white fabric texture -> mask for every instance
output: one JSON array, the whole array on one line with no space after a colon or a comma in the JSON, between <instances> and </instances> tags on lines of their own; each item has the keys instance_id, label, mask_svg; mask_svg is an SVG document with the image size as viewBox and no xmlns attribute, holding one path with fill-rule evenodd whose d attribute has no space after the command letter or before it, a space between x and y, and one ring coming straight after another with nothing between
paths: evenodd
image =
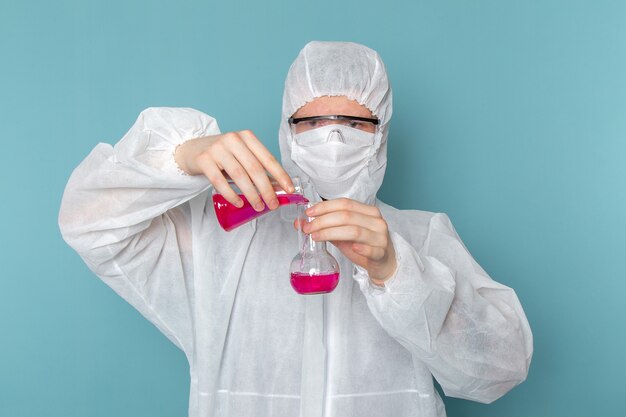
<instances>
[{"instance_id":1,"label":"white fabric texture","mask_svg":"<svg viewBox=\"0 0 626 417\"><path fill-rule=\"evenodd\" d=\"M526 378L532 353L532 334L521 306L513 290L492 280L470 255L445 214L397 210L374 198L386 166L386 131L391 113L391 95L383 65L374 51L353 43L309 43L294 62L287 78L280 136L283 165L293 174L302 174L291 158L291 140L286 120L298 107L320 95L346 95L368 106L385 124L365 173L350 191L350 197L377 204L389 226L399 265L395 275L384 287L373 286L364 270L353 265L330 244L329 248L340 264L342 276L336 290L329 295L300 296L289 285L289 265L297 250L297 232L275 211L227 233L220 228L211 205L208 180L200 176L185 176L173 169L172 151L184 140L220 132L214 118L192 109L154 108L143 111L134 126L114 147L100 143L74 171L65 190L58 222L64 238L81 256L92 271L145 316L185 353L191 370L189 417L256 416L348 417L353 416L445 416L444 406L433 385L433 374L448 395L484 402L494 401Z\"/></svg>"}]
</instances>

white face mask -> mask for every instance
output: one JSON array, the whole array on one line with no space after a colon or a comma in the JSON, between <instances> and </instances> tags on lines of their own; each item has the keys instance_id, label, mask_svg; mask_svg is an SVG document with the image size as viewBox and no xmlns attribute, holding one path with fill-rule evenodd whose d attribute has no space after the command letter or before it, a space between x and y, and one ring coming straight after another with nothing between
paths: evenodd
<instances>
[{"instance_id":1,"label":"white face mask","mask_svg":"<svg viewBox=\"0 0 626 417\"><path fill-rule=\"evenodd\" d=\"M338 125L330 125L300 133L295 135L292 146L292 159L310 179L320 196L331 199L346 196L358 175L367 165L374 149L375 134L352 128Z\"/></svg>"}]
</instances>

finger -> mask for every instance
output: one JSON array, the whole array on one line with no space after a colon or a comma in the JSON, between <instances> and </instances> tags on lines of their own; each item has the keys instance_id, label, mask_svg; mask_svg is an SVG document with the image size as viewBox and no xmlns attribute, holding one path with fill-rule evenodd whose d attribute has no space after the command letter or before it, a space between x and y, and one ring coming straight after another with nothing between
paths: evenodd
<instances>
[{"instance_id":1,"label":"finger","mask_svg":"<svg viewBox=\"0 0 626 417\"><path fill-rule=\"evenodd\" d=\"M360 254L352 249L352 247L355 244L351 242L337 241L331 241L330 243L339 249L340 252L353 263L366 268L368 263L370 259Z\"/></svg>"},{"instance_id":2,"label":"finger","mask_svg":"<svg viewBox=\"0 0 626 417\"><path fill-rule=\"evenodd\" d=\"M295 191L292 181L288 174L277 160L254 134L249 130L240 131L239 133L246 145L252 152L260 162L266 170L270 173L272 177L276 179L280 185L286 192L291 193Z\"/></svg>"},{"instance_id":3,"label":"finger","mask_svg":"<svg viewBox=\"0 0 626 417\"><path fill-rule=\"evenodd\" d=\"M302 227L309 222L306 219L302 218L297 218L296 220L295 218L293 225L294 229L299 230L300 230L300 227Z\"/></svg>"},{"instance_id":4,"label":"finger","mask_svg":"<svg viewBox=\"0 0 626 417\"><path fill-rule=\"evenodd\" d=\"M353 244L351 249L360 255L364 256L374 261L379 261L385 258L386 254L386 250L380 247L361 244Z\"/></svg>"},{"instance_id":5,"label":"finger","mask_svg":"<svg viewBox=\"0 0 626 417\"><path fill-rule=\"evenodd\" d=\"M312 239L315 241L348 241L365 244L373 246L386 247L386 240L385 236L371 231L365 228L349 225L351 226L343 226L324 229L311 234Z\"/></svg>"},{"instance_id":6,"label":"finger","mask_svg":"<svg viewBox=\"0 0 626 417\"><path fill-rule=\"evenodd\" d=\"M258 194L256 189L245 170L234 156L228 152L223 152L225 153L219 157L221 167L230 177L239 188L253 208L257 211L261 211L265 209L265 205Z\"/></svg>"},{"instance_id":7,"label":"finger","mask_svg":"<svg viewBox=\"0 0 626 417\"><path fill-rule=\"evenodd\" d=\"M332 227L352 225L365 228L377 233L387 233L387 223L381 218L374 217L351 211L336 211L316 217L305 229L306 234Z\"/></svg>"},{"instance_id":8,"label":"finger","mask_svg":"<svg viewBox=\"0 0 626 417\"><path fill-rule=\"evenodd\" d=\"M265 202L270 209L274 209L278 208L279 204L276 193L268 175L260 162L242 140L230 140L227 146L246 171L249 177L253 182Z\"/></svg>"},{"instance_id":9,"label":"finger","mask_svg":"<svg viewBox=\"0 0 626 417\"><path fill-rule=\"evenodd\" d=\"M228 202L240 208L244 205L243 201L235 191L230 186L227 180L220 169L214 161L206 159L198 166L203 173L209 180L217 192L223 196Z\"/></svg>"},{"instance_id":10,"label":"finger","mask_svg":"<svg viewBox=\"0 0 626 417\"><path fill-rule=\"evenodd\" d=\"M312 217L317 216L336 211L349 211L356 212L375 217L382 217L379 209L374 206L364 204L348 198L340 198L338 199L328 200L315 204L312 208L307 209L306 214Z\"/></svg>"}]
</instances>

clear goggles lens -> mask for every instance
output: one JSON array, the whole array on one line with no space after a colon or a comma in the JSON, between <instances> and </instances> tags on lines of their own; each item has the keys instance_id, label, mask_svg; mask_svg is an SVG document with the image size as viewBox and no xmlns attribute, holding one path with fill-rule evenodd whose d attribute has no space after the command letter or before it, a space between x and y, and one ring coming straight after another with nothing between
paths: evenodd
<instances>
[{"instance_id":1,"label":"clear goggles lens","mask_svg":"<svg viewBox=\"0 0 626 417\"><path fill-rule=\"evenodd\" d=\"M288 121L293 135L305 132L330 125L339 125L359 130L370 133L376 133L379 123L378 119L351 116L337 115L333 115L331 116L320 116L297 118L290 118Z\"/></svg>"}]
</instances>

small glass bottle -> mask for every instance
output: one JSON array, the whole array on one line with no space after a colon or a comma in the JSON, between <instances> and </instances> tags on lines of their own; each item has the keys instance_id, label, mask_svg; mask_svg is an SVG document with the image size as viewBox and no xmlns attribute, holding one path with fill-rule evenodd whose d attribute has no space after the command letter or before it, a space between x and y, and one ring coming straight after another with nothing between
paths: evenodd
<instances>
[{"instance_id":1,"label":"small glass bottle","mask_svg":"<svg viewBox=\"0 0 626 417\"><path fill-rule=\"evenodd\" d=\"M220 225L225 231L229 231L265 214L271 211L266 204L264 210L260 211L256 211L248 201L239 188L232 180L228 180L229 185L239 196L243 201L243 206L239 208L229 202L219 193L214 188L212 198L216 215ZM292 204L305 204L307 201L304 197L299 177L293 177L292 182L295 189L295 193L288 193L282 189L276 180L271 179L271 183L275 191L280 206Z\"/></svg>"},{"instance_id":2,"label":"small glass bottle","mask_svg":"<svg viewBox=\"0 0 626 417\"><path fill-rule=\"evenodd\" d=\"M302 230L302 226L313 219L306 216L304 212L306 208L311 207L314 203L302 204L298 206L298 211L297 226L298 232L299 252L292 261L290 269L291 285L296 292L303 295L320 294L332 292L338 284L340 274L339 265L335 258L327 251L326 242L317 242L313 240L309 234L305 234Z\"/></svg>"}]
</instances>

